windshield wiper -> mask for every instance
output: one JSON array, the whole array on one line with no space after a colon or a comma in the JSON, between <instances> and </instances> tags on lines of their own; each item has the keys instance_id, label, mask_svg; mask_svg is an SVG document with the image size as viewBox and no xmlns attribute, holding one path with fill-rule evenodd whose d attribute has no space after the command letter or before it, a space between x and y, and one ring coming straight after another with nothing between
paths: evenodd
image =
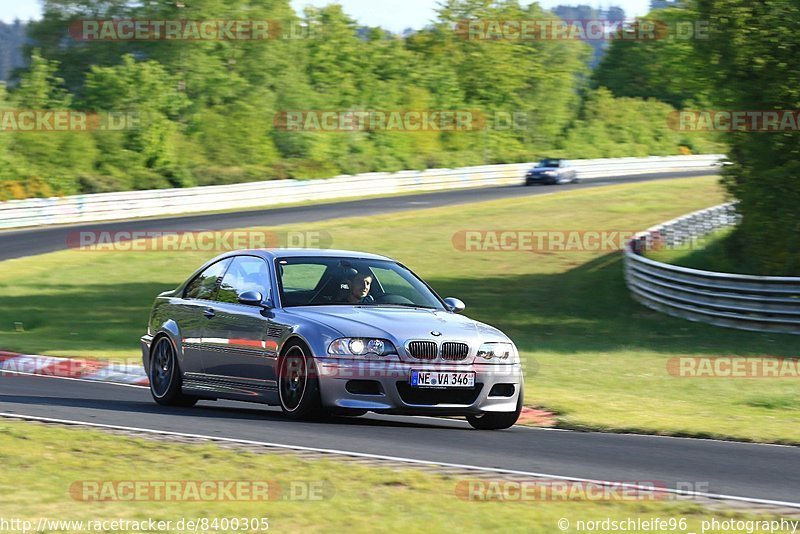
<instances>
[{"instance_id":1,"label":"windshield wiper","mask_svg":"<svg viewBox=\"0 0 800 534\"><path fill-rule=\"evenodd\" d=\"M413 304L399 303L376 303L374 304L365 304L362 306L371 307L403 307L421 309L426 309L435 310L440 309L435 307L427 306Z\"/></svg>"}]
</instances>

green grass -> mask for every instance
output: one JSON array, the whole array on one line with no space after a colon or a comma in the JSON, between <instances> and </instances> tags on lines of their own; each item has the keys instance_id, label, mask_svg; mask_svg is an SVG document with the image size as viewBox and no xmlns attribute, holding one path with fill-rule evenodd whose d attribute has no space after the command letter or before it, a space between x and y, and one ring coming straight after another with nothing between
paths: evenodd
<instances>
[{"instance_id":1,"label":"green grass","mask_svg":"<svg viewBox=\"0 0 800 534\"><path fill-rule=\"evenodd\" d=\"M452 245L456 232L481 229L635 231L724 201L715 177L622 185L452 207L290 226L282 230L330 232L334 247L383 253L401 260L428 281L443 296L457 296L467 303L467 315L500 327L517 342L526 364L526 404L556 410L562 426L610 430L721 437L758 441L800 443L800 398L796 379L695 379L671 377L666 368L669 358L681 356L798 356L798 337L736 331L671 318L642 307L631 299L624 284L621 254L602 252L463 252ZM212 253L124 253L67 251L0 263L0 348L48 354L138 358L138 344L154 295L177 285ZM14 332L14 322L23 322L25 332Z\"/></svg>"},{"instance_id":2,"label":"green grass","mask_svg":"<svg viewBox=\"0 0 800 534\"><path fill-rule=\"evenodd\" d=\"M734 233L734 228L726 228L715 232L707 236L695 245L688 247L680 247L672 249L664 249L648 252L647 257L663 262L684 267L708 271L741 274L759 274L758 267L731 252L735 250Z\"/></svg>"},{"instance_id":3,"label":"green grass","mask_svg":"<svg viewBox=\"0 0 800 534\"><path fill-rule=\"evenodd\" d=\"M658 518L687 518L687 528L699 532L702 519L733 517L746 520L754 518L741 513L710 511L687 501L579 501L475 502L456 495L456 486L469 479L404 469L394 470L384 467L370 467L329 460L309 460L290 455L225 450L212 444L179 445L114 435L90 430L46 426L0 419L0 461L4 467L0 483L0 518L24 518L36 525L39 519L96 521L113 519L178 521L182 519L268 517L269 532L390 532L405 531L450 532L456 525L460 532L556 532L559 519L566 518L575 526L578 520L590 521ZM265 481L285 487L323 487L322 499L298 500L177 502L173 501L118 501L93 502L73 499L70 488L82 481Z\"/></svg>"}]
</instances>

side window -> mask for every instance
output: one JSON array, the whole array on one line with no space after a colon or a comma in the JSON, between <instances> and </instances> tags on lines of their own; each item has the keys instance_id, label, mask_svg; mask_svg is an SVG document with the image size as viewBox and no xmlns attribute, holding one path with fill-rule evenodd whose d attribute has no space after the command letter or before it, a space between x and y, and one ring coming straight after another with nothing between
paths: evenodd
<instances>
[{"instance_id":1,"label":"side window","mask_svg":"<svg viewBox=\"0 0 800 534\"><path fill-rule=\"evenodd\" d=\"M197 276L187 287L184 293L184 298L190 299L211 300L220 277L222 277L230 261L229 259L225 259L210 266Z\"/></svg>"},{"instance_id":2,"label":"side window","mask_svg":"<svg viewBox=\"0 0 800 534\"><path fill-rule=\"evenodd\" d=\"M239 295L246 291L256 291L266 296L269 283L269 276L266 262L256 257L244 256L234 258L222 281L216 300L223 302L237 303Z\"/></svg>"}]
</instances>

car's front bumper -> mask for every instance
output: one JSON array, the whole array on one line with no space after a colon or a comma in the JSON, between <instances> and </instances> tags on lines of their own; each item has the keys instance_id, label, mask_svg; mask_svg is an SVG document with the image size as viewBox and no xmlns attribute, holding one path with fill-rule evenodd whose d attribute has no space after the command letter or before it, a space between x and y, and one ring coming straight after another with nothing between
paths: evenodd
<instances>
[{"instance_id":1,"label":"car's front bumper","mask_svg":"<svg viewBox=\"0 0 800 534\"><path fill-rule=\"evenodd\" d=\"M541 184L555 184L558 180L559 176L547 175L530 175L526 177L526 185Z\"/></svg>"},{"instance_id":2,"label":"car's front bumper","mask_svg":"<svg viewBox=\"0 0 800 534\"><path fill-rule=\"evenodd\" d=\"M524 386L520 364L468 364L388 362L322 358L315 358L323 406L330 408L362 410L396 414L465 415L489 412L512 412L516 410L518 398ZM411 388L410 383L411 370L450 371L475 371L475 388Z\"/></svg>"}]
</instances>

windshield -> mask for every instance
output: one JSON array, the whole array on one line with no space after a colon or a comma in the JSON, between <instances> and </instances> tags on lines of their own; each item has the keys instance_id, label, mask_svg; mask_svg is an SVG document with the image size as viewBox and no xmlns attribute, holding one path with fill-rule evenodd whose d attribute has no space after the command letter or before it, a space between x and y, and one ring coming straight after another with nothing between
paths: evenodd
<instances>
[{"instance_id":1,"label":"windshield","mask_svg":"<svg viewBox=\"0 0 800 534\"><path fill-rule=\"evenodd\" d=\"M559 167L560 163L561 160L557 159L543 159L538 163L537 167Z\"/></svg>"},{"instance_id":2,"label":"windshield","mask_svg":"<svg viewBox=\"0 0 800 534\"><path fill-rule=\"evenodd\" d=\"M538 165L535 166L539 167L557 167L561 164L561 160L559 159L542 159L544 160L540 161Z\"/></svg>"},{"instance_id":3,"label":"windshield","mask_svg":"<svg viewBox=\"0 0 800 534\"><path fill-rule=\"evenodd\" d=\"M445 309L434 293L411 271L395 262L383 260L371 260L351 258L319 257L294 257L277 259L277 271L282 307L338 305L351 305L417 307L433 309Z\"/></svg>"}]
</instances>

